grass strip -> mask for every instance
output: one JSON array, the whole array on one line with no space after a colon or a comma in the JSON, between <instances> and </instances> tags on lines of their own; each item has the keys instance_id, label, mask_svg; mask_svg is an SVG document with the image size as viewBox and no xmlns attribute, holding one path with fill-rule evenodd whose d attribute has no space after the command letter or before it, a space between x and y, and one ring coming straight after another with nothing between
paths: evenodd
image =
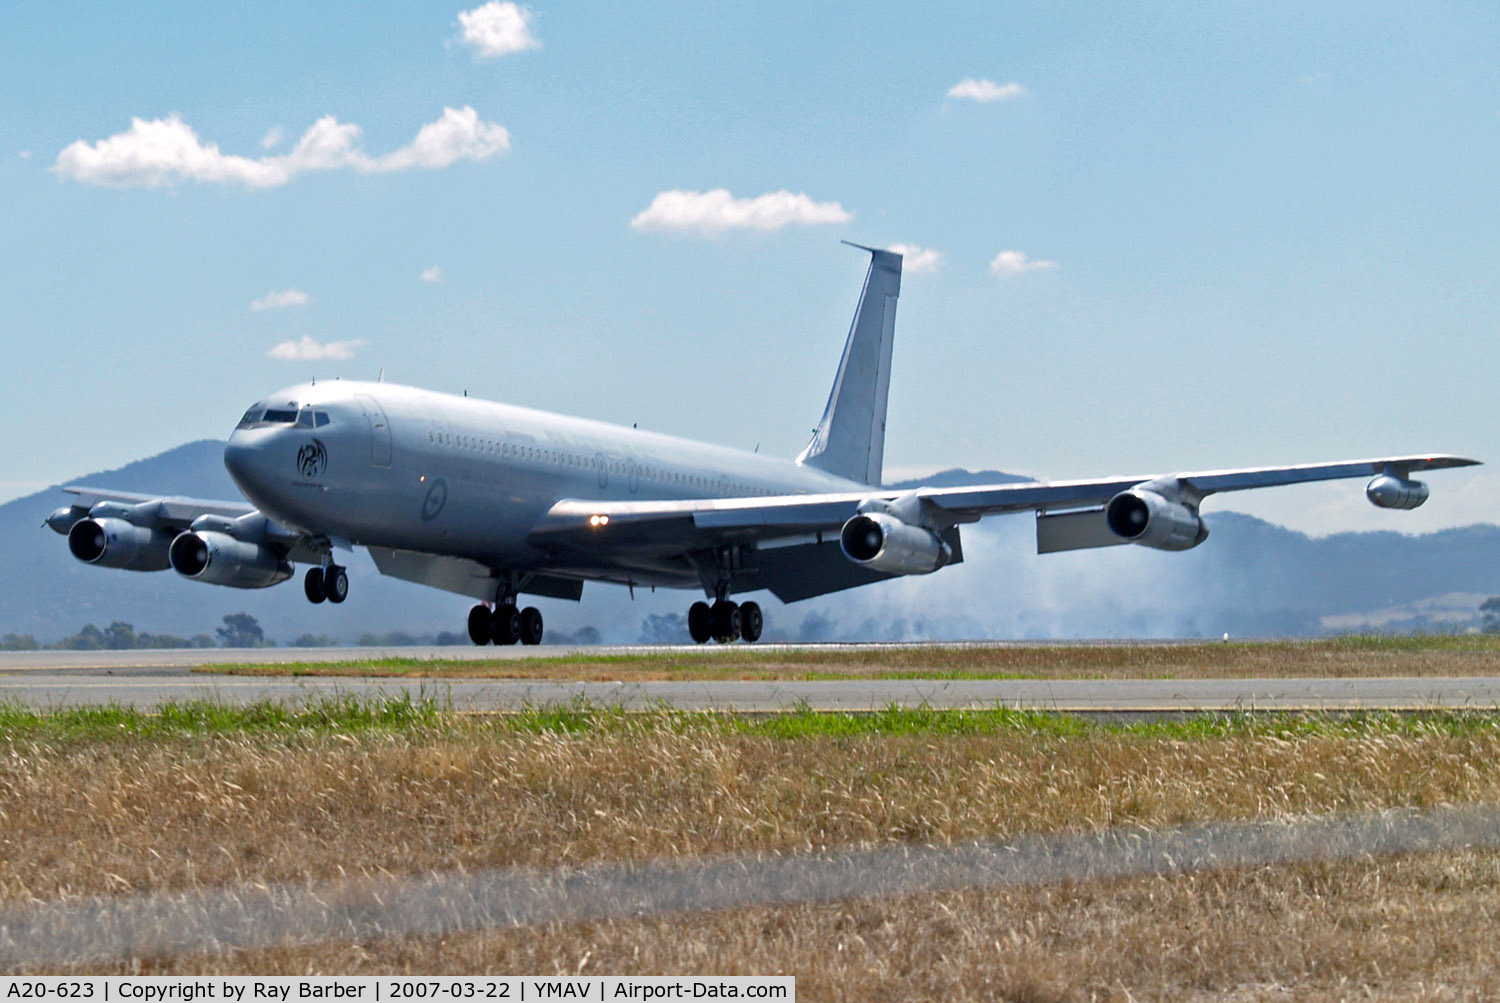
<instances>
[{"instance_id":1,"label":"grass strip","mask_svg":"<svg viewBox=\"0 0 1500 1003\"><path fill-rule=\"evenodd\" d=\"M803 708L782 713L745 715L664 709L641 712L580 702L565 706L532 707L514 713L477 715L455 712L435 699L400 695L376 699L347 696L314 699L296 706L267 700L243 705L201 700L166 703L154 712L116 705L36 709L16 704L0 704L0 739L78 742L159 741L220 735L342 735L426 733L482 738L488 734L546 734L571 735L672 732L742 733L783 740L909 736L932 738L1005 734L1053 737L1121 735L1153 740L1347 738L1375 735L1462 736L1500 733L1500 714L1469 710L1402 713L1369 710L1343 714L1229 712L1126 722L1044 711L1004 708L954 710L892 706L868 713L824 712Z\"/></svg>"},{"instance_id":2,"label":"grass strip","mask_svg":"<svg viewBox=\"0 0 1500 1003\"><path fill-rule=\"evenodd\" d=\"M1138 643L915 645L818 645L794 648L737 646L642 653L561 654L514 658L487 658L476 651L449 658L389 657L335 662L219 663L195 666L197 672L241 675L490 678L539 678L583 680L722 679L738 678L811 680L857 678L1005 679L1010 678L1219 678L1241 676L1485 675L1500 672L1500 635L1432 634L1399 636L1361 635L1306 641L1165 642Z\"/></svg>"}]
</instances>

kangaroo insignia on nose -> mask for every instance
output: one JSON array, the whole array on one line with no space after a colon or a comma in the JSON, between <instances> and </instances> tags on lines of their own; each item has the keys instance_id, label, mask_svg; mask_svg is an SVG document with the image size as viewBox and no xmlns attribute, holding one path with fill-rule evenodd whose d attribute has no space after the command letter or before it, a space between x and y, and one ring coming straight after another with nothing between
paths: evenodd
<instances>
[{"instance_id":1,"label":"kangaroo insignia on nose","mask_svg":"<svg viewBox=\"0 0 1500 1003\"><path fill-rule=\"evenodd\" d=\"M303 478L314 478L320 475L326 467L328 458L326 449L321 440L315 438L299 448L297 456L297 463Z\"/></svg>"}]
</instances>

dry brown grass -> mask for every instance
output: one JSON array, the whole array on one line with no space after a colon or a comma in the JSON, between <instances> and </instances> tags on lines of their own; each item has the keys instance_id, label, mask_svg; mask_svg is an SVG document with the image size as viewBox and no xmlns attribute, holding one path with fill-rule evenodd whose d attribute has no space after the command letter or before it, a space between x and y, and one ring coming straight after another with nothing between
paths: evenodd
<instances>
[{"instance_id":1,"label":"dry brown grass","mask_svg":"<svg viewBox=\"0 0 1500 1003\"><path fill-rule=\"evenodd\" d=\"M794 649L758 649L742 645L641 655L587 655L526 658L383 659L375 662L202 665L196 671L267 675L374 676L648 681L699 679L796 679L911 677L1013 677L1063 679L1314 677L1467 677L1500 675L1500 636L1443 636L1397 638L1359 637L1324 640L1227 643L1131 643L1111 644L811 647Z\"/></svg>"},{"instance_id":2,"label":"dry brown grass","mask_svg":"<svg viewBox=\"0 0 1500 1003\"><path fill-rule=\"evenodd\" d=\"M1500 996L1500 958L1493 932L1500 917L1500 854L1456 852L1040 888L969 892L819 906L748 909L687 918L660 918L304 948L286 948L166 961L141 967L144 973L223 972L267 975L482 972L534 973L538 975L764 975L795 975L800 1000L904 1000L1066 1002L1079 1000L1490 1000Z\"/></svg>"},{"instance_id":3,"label":"dry brown grass","mask_svg":"<svg viewBox=\"0 0 1500 1003\"><path fill-rule=\"evenodd\" d=\"M1201 738L1088 729L1072 734L1018 726L989 734L942 733L774 738L687 716L657 716L579 733L515 731L491 722L442 718L437 725L354 735L294 731L167 738L0 737L0 904L253 883L327 883L348 876L916 842L937 844L1018 832L1047 832L1500 800L1500 729L1491 727L1256 729ZM1452 852L1396 858L780 908L182 957L119 970L244 973L361 972L795 973L802 1000L1483 999L1500 995L1500 959L1493 933L1500 916L1500 853Z\"/></svg>"},{"instance_id":4,"label":"dry brown grass","mask_svg":"<svg viewBox=\"0 0 1500 1003\"><path fill-rule=\"evenodd\" d=\"M252 952L222 957L178 959L146 971L293 974L324 972L425 974L458 971L554 974L796 974L800 1000L1072 1001L1077 1000L1488 1000L1500 996L1500 948L1493 934L1500 917L1500 854L1455 852L1398 858L1232 871L1056 887L957 893L808 907L752 909L701 915Z\"/></svg>"},{"instance_id":5,"label":"dry brown grass","mask_svg":"<svg viewBox=\"0 0 1500 1003\"><path fill-rule=\"evenodd\" d=\"M1069 736L1016 728L988 735L930 734L782 739L674 718L630 723L582 735L521 733L470 721L435 730L349 736L231 736L151 742L136 740L0 744L0 902L262 882L301 882L357 875L868 845L906 841L941 843L1012 833L1087 829L1500 800L1500 731L1482 729L1412 734L1375 729L1366 734L1256 735L1177 739L1092 730Z\"/></svg>"}]
</instances>

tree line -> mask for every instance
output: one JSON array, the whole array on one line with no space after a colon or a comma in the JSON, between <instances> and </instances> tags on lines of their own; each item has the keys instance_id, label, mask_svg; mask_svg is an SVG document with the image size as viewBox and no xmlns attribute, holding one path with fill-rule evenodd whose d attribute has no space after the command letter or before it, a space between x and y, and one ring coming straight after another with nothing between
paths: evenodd
<instances>
[{"instance_id":1,"label":"tree line","mask_svg":"<svg viewBox=\"0 0 1500 1003\"><path fill-rule=\"evenodd\" d=\"M238 648L274 646L275 642L267 639L256 618L244 612L225 615L213 635L199 634L186 638L168 634L137 631L132 623L115 621L102 628L89 622L75 633L50 644L39 643L34 635L10 633L0 635L0 650L14 651L29 650L115 650L213 648Z\"/></svg>"}]
</instances>

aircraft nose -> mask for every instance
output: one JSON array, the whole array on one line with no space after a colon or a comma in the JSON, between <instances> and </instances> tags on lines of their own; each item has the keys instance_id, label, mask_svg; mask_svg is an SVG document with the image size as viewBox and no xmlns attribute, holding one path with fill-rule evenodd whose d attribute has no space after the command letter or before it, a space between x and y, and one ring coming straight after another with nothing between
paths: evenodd
<instances>
[{"instance_id":1,"label":"aircraft nose","mask_svg":"<svg viewBox=\"0 0 1500 1003\"><path fill-rule=\"evenodd\" d=\"M226 468L236 483L242 486L256 482L257 461L263 451L244 432L236 431L229 438L224 448L223 459Z\"/></svg>"}]
</instances>

